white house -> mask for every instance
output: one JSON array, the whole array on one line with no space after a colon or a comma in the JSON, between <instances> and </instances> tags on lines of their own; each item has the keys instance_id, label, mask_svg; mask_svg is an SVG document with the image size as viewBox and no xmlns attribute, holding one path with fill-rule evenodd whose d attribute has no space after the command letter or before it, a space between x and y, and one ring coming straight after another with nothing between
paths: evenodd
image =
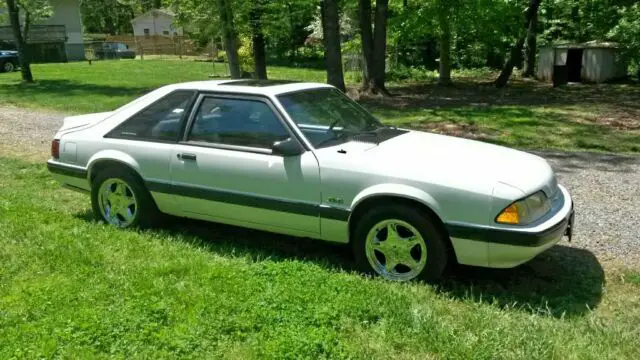
<instances>
[{"instance_id":1,"label":"white house","mask_svg":"<svg viewBox=\"0 0 640 360\"><path fill-rule=\"evenodd\" d=\"M85 56L84 52L83 31L79 0L50 0L53 8L53 13L51 17L42 21L34 23L31 27L28 41L32 60L44 62L51 61L67 61L84 60ZM3 0L0 4L0 42L13 43L13 34L9 22L6 9Z\"/></svg>"},{"instance_id":2,"label":"white house","mask_svg":"<svg viewBox=\"0 0 640 360\"><path fill-rule=\"evenodd\" d=\"M176 26L174 23L176 15L171 11L167 9L153 9L138 16L131 21L133 28L134 36L153 36L157 35L162 36L175 36L173 35L181 36L183 35L183 31L182 27Z\"/></svg>"}]
</instances>

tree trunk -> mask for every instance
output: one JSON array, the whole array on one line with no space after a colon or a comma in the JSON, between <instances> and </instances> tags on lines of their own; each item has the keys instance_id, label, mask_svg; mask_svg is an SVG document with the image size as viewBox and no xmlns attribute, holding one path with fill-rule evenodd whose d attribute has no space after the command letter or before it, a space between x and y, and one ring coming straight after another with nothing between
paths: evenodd
<instances>
[{"instance_id":1,"label":"tree trunk","mask_svg":"<svg viewBox=\"0 0 640 360\"><path fill-rule=\"evenodd\" d=\"M386 55L387 31L388 7L389 0L376 0L374 35L373 54L373 71L372 78L374 87L373 91L384 95L388 95L385 85Z\"/></svg>"},{"instance_id":2,"label":"tree trunk","mask_svg":"<svg viewBox=\"0 0 640 360\"><path fill-rule=\"evenodd\" d=\"M250 13L252 38L252 47L255 66L255 74L256 78L266 80L267 78L266 61L265 40L261 22L261 10L257 8L262 5L254 3L254 7Z\"/></svg>"},{"instance_id":3,"label":"tree trunk","mask_svg":"<svg viewBox=\"0 0 640 360\"><path fill-rule=\"evenodd\" d=\"M370 87L373 76L373 47L372 18L371 0L359 0L359 24L362 47L363 62L362 73L362 90L367 91Z\"/></svg>"},{"instance_id":4,"label":"tree trunk","mask_svg":"<svg viewBox=\"0 0 640 360\"><path fill-rule=\"evenodd\" d=\"M341 51L341 41L340 36L339 13L337 0L321 0L321 13L323 33L323 41L324 41L328 83L343 91L346 91L343 74Z\"/></svg>"},{"instance_id":5,"label":"tree trunk","mask_svg":"<svg viewBox=\"0 0 640 360\"><path fill-rule=\"evenodd\" d=\"M518 38L511 50L510 55L505 64L501 73L494 83L496 87L500 88L506 86L513 71L513 67L521 61L522 57L522 53L526 37L527 31L534 17L537 13L540 5L541 0L530 0L529 5L525 13L524 30Z\"/></svg>"},{"instance_id":6,"label":"tree trunk","mask_svg":"<svg viewBox=\"0 0 640 360\"><path fill-rule=\"evenodd\" d=\"M230 74L232 79L237 79L241 78L240 64L239 60L237 43L235 30L233 20L233 15L231 7L227 0L218 0L220 19L227 57L229 65Z\"/></svg>"},{"instance_id":7,"label":"tree trunk","mask_svg":"<svg viewBox=\"0 0 640 360\"><path fill-rule=\"evenodd\" d=\"M525 61L523 75L525 77L533 77L535 73L535 68L537 45L537 32L538 16L536 12L531 20L528 28L525 52Z\"/></svg>"},{"instance_id":8,"label":"tree trunk","mask_svg":"<svg viewBox=\"0 0 640 360\"><path fill-rule=\"evenodd\" d=\"M451 84L451 61L450 57L451 45L451 33L448 4L442 3L438 12L438 17L440 26L439 47L440 58L439 65L439 76L438 83L441 85L447 85Z\"/></svg>"},{"instance_id":9,"label":"tree trunk","mask_svg":"<svg viewBox=\"0 0 640 360\"><path fill-rule=\"evenodd\" d=\"M438 79L438 84L443 85L451 85L451 29L448 16L445 14L440 14L440 37L439 41L440 59Z\"/></svg>"},{"instance_id":10,"label":"tree trunk","mask_svg":"<svg viewBox=\"0 0 640 360\"><path fill-rule=\"evenodd\" d=\"M23 81L30 83L33 83L33 77L31 72L29 55L28 54L27 47L20 28L19 14L19 10L16 4L15 0L6 0L8 10L16 46L19 55L19 59Z\"/></svg>"}]
</instances>

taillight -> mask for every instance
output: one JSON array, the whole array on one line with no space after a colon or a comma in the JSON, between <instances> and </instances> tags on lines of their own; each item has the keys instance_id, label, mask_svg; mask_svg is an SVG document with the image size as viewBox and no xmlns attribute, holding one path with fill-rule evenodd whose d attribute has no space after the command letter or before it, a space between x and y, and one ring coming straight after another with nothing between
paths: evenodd
<instances>
[{"instance_id":1,"label":"taillight","mask_svg":"<svg viewBox=\"0 0 640 360\"><path fill-rule=\"evenodd\" d=\"M53 139L51 145L51 154L52 158L57 159L59 159L60 149L60 140L58 139Z\"/></svg>"}]
</instances>

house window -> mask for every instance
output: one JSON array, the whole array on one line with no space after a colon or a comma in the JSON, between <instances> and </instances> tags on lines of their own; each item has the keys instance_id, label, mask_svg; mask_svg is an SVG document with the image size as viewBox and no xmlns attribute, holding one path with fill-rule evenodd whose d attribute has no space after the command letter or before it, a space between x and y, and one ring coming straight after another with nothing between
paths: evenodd
<instances>
[{"instance_id":1,"label":"house window","mask_svg":"<svg viewBox=\"0 0 640 360\"><path fill-rule=\"evenodd\" d=\"M163 35L168 36L169 36L170 32L165 30L164 32L163 30Z\"/></svg>"},{"instance_id":2,"label":"house window","mask_svg":"<svg viewBox=\"0 0 640 360\"><path fill-rule=\"evenodd\" d=\"M148 28L146 28L142 31L144 31L144 35L146 36L150 36L150 29Z\"/></svg>"}]
</instances>

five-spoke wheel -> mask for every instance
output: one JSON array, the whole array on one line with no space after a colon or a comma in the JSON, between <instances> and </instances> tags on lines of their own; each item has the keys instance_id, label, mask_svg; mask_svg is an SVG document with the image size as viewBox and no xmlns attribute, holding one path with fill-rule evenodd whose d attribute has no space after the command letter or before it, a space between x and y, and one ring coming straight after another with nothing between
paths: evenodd
<instances>
[{"instance_id":1,"label":"five-spoke wheel","mask_svg":"<svg viewBox=\"0 0 640 360\"><path fill-rule=\"evenodd\" d=\"M102 216L108 223L118 227L127 227L131 225L135 219L138 207L135 195L133 191L127 183L120 179L112 178L104 181L100 186L98 197L100 212Z\"/></svg>"},{"instance_id":2,"label":"five-spoke wheel","mask_svg":"<svg viewBox=\"0 0 640 360\"><path fill-rule=\"evenodd\" d=\"M399 205L384 206L374 207L363 215L357 222L354 234L353 242L355 256L362 270L379 275L389 280L398 281L406 281L418 278L429 280L437 279L442 273L447 261L447 249L444 243L445 239L438 227L434 226L430 215L409 206Z\"/></svg>"},{"instance_id":3,"label":"five-spoke wheel","mask_svg":"<svg viewBox=\"0 0 640 360\"><path fill-rule=\"evenodd\" d=\"M141 180L132 171L122 167L110 167L99 172L92 181L92 207L97 219L119 228L140 227L151 227L160 214L153 199Z\"/></svg>"},{"instance_id":4,"label":"five-spoke wheel","mask_svg":"<svg viewBox=\"0 0 640 360\"><path fill-rule=\"evenodd\" d=\"M396 280L408 280L414 278L420 274L427 262L427 249L426 244L419 231L411 225L404 221L396 219L388 219L374 225L367 236L366 243L366 253L368 261L376 272L389 279Z\"/></svg>"}]
</instances>

